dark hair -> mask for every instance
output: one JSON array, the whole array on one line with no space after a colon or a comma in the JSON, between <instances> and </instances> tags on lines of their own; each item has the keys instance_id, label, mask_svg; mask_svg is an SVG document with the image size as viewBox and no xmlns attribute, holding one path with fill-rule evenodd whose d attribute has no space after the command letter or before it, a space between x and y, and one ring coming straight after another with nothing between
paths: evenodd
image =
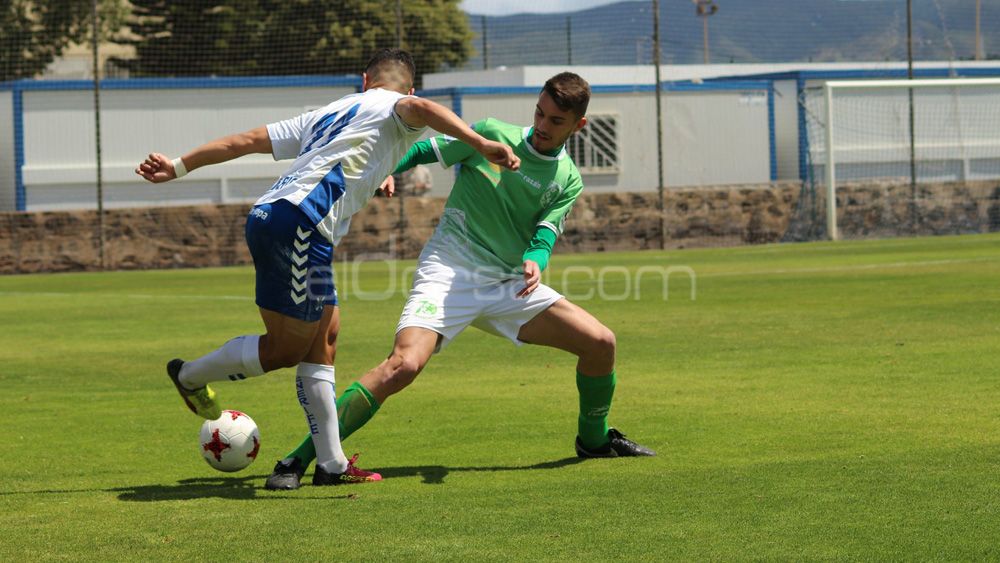
<instances>
[{"instance_id":1,"label":"dark hair","mask_svg":"<svg viewBox=\"0 0 1000 563\"><path fill-rule=\"evenodd\" d=\"M389 79L392 74L397 74L399 79L405 81L407 89L412 86L416 72L415 65L412 57L407 51L391 48L385 48L376 52L367 63L364 71L368 76L369 82L377 82L381 80Z\"/></svg>"},{"instance_id":2,"label":"dark hair","mask_svg":"<svg viewBox=\"0 0 1000 563\"><path fill-rule=\"evenodd\" d=\"M545 82L542 91L548 94L559 108L565 111L572 111L578 118L586 115L591 93L589 83L578 75L571 72L562 72L552 77Z\"/></svg>"}]
</instances>

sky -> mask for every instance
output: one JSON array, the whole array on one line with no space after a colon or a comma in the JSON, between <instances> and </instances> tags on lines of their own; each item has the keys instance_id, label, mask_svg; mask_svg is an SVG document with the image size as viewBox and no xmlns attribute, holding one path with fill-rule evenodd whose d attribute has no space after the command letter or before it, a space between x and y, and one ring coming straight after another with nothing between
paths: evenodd
<instances>
[{"instance_id":1,"label":"sky","mask_svg":"<svg viewBox=\"0 0 1000 563\"><path fill-rule=\"evenodd\" d=\"M623 0L463 0L460 5L462 10L468 13L482 15L509 15L517 13L547 13L573 11L577 11L594 7L618 2ZM890 0L838 0L842 1L892 1Z\"/></svg>"},{"instance_id":2,"label":"sky","mask_svg":"<svg viewBox=\"0 0 1000 563\"><path fill-rule=\"evenodd\" d=\"M462 0L461 9L468 13L483 15L510 15L518 13L549 13L556 12L577 11L601 5L614 3L622 0L546 0L542 1L536 0Z\"/></svg>"}]
</instances>

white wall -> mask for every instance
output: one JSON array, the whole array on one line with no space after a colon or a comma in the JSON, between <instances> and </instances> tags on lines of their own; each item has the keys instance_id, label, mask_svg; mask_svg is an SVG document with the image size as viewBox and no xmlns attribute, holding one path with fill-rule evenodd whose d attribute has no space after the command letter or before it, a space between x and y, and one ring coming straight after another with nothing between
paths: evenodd
<instances>
[{"instance_id":1,"label":"white wall","mask_svg":"<svg viewBox=\"0 0 1000 563\"><path fill-rule=\"evenodd\" d=\"M755 183L767 183L770 179L767 91L718 90L710 91L669 92L664 95L664 167L666 187ZM583 179L589 192L638 191L657 190L656 117L654 92L594 94L587 113L593 115L610 113L618 116L620 171L613 174L584 174ZM532 124L537 94L517 94L463 95L462 100L463 118L470 123L491 116L510 123L528 126ZM453 171L432 163L433 195L447 195L454 179ZM448 97L435 100L450 105Z\"/></svg>"},{"instance_id":2,"label":"white wall","mask_svg":"<svg viewBox=\"0 0 1000 563\"><path fill-rule=\"evenodd\" d=\"M299 114L354 91L353 88L242 88L147 90L103 90L101 100L104 200L106 207L254 201L285 170L287 163L275 162L267 155L252 155L233 162L198 170L183 180L161 185L148 184L133 173L135 166L152 150L176 157L204 141ZM730 90L668 91L664 97L664 157L666 186L673 187L767 182L770 178L767 95L765 90ZM94 141L93 93L88 91L24 91L25 161L23 172L28 210L96 208L96 159ZM589 114L615 114L619 125L619 172L583 175L589 191L649 191L657 189L655 93L651 92L605 93L597 92L591 101ZM470 123L488 117L530 127L538 94L533 91L522 94L462 95L462 117ZM454 180L454 172L432 164L433 195L447 195ZM451 97L439 97L434 100L451 108Z\"/></svg>"},{"instance_id":3,"label":"white wall","mask_svg":"<svg viewBox=\"0 0 1000 563\"><path fill-rule=\"evenodd\" d=\"M777 164L777 180L799 180L799 135L797 91L797 85L795 80L780 80L774 82L774 106L775 148Z\"/></svg>"},{"instance_id":4,"label":"white wall","mask_svg":"<svg viewBox=\"0 0 1000 563\"><path fill-rule=\"evenodd\" d=\"M181 181L155 186L147 183L133 173L133 169L150 152L161 152L171 156L177 156L208 140L296 115L308 109L314 109L355 90L350 87L318 88L229 88L207 89L107 90L101 92L102 164L106 207L117 207L171 203L213 203L252 200L269 187L288 165L264 155L251 155L235 161L199 170ZM92 91L24 91L25 164L23 170L28 210L96 207L96 164L94 104Z\"/></svg>"},{"instance_id":5,"label":"white wall","mask_svg":"<svg viewBox=\"0 0 1000 563\"><path fill-rule=\"evenodd\" d=\"M13 115L13 93L9 91L0 91L0 211L11 211L16 210L16 192Z\"/></svg>"}]
</instances>

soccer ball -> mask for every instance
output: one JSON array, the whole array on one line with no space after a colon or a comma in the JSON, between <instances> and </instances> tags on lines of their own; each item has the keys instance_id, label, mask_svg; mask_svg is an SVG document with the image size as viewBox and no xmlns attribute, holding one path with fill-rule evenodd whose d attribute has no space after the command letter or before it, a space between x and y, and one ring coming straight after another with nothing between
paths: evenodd
<instances>
[{"instance_id":1,"label":"soccer ball","mask_svg":"<svg viewBox=\"0 0 1000 563\"><path fill-rule=\"evenodd\" d=\"M200 450L207 463L219 471L228 472L238 471L250 465L256 458L260 445L259 432L257 426L249 416L239 411L231 410L223 410L220 418L213 420L205 420L200 431Z\"/></svg>"}]
</instances>

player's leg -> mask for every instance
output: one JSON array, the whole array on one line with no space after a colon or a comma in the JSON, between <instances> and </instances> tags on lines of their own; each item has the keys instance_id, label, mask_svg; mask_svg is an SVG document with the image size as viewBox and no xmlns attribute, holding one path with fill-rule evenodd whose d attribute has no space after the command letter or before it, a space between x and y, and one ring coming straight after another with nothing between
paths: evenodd
<instances>
[{"instance_id":1,"label":"player's leg","mask_svg":"<svg viewBox=\"0 0 1000 563\"><path fill-rule=\"evenodd\" d=\"M417 327L409 327L401 330L396 336L393 350L389 357L348 387L336 401L340 441L344 440L367 423L373 417L387 397L405 388L425 366L437 345L441 336L431 330ZM315 436L310 431L297 447L280 460L265 485L267 489L298 489L301 478L317 455ZM328 348L331 359L335 353L336 329L328 333ZM339 322L332 326L339 326Z\"/></svg>"},{"instance_id":2,"label":"player's leg","mask_svg":"<svg viewBox=\"0 0 1000 563\"><path fill-rule=\"evenodd\" d=\"M582 457L605 457L655 455L653 451L628 440L617 430L608 426L607 418L610 410L616 384L615 362L616 340L614 333L588 312L564 298L557 301L522 326L518 332L518 339L524 342L552 347L567 351L578 357L576 380L580 401L578 422L577 453Z\"/></svg>"},{"instance_id":3,"label":"player's leg","mask_svg":"<svg viewBox=\"0 0 1000 563\"><path fill-rule=\"evenodd\" d=\"M333 365L334 345L339 327L339 308L329 304L325 309L320 329L305 360L298 364L296 376L297 395L306 417L317 462L313 480L313 485L331 485L381 480L381 476L376 473L366 472L354 466L355 457L350 460L344 455L339 428L335 386L335 369Z\"/></svg>"},{"instance_id":4,"label":"player's leg","mask_svg":"<svg viewBox=\"0 0 1000 563\"><path fill-rule=\"evenodd\" d=\"M392 353L376 367L366 373L357 383L367 392L364 401L358 401L359 410L364 411L364 403L374 401L375 410L390 396L399 392L412 383L429 361L441 339L441 335L429 328L411 326L402 329L396 335ZM351 433L364 424L351 424ZM360 413L360 418L364 418L364 413ZM352 419L353 413L348 413Z\"/></svg>"},{"instance_id":5,"label":"player's leg","mask_svg":"<svg viewBox=\"0 0 1000 563\"><path fill-rule=\"evenodd\" d=\"M417 327L409 327L397 333L393 350L389 357L344 391L336 402L337 411L335 420L339 420L338 444L364 425L371 419L388 396L401 390L411 382L427 363L434 351L440 336L431 330ZM315 458L318 462L314 484L325 484L330 468L323 462L325 458L323 440L324 436L332 436L332 428L325 428L310 421L310 432L295 449L278 462L264 486L269 489L297 489L306 470ZM353 482L378 479L377 475L354 468L352 464L350 473L357 479ZM300 385L300 402L304 399L311 404L319 401L309 396L303 396L303 390ZM309 418L311 405L302 404ZM301 375L296 382L301 385ZM334 330L332 341L336 342ZM313 417L320 413L312 412Z\"/></svg>"},{"instance_id":6,"label":"player's leg","mask_svg":"<svg viewBox=\"0 0 1000 563\"><path fill-rule=\"evenodd\" d=\"M480 304L475 303L475 293L470 285L466 297L461 297L454 269L442 263L421 258L414 283L398 324L392 352L385 360L347 388L337 400L341 440L345 440L369 421L388 397L409 385L428 362L431 355L462 331L479 313ZM297 488L298 479L316 456L311 433L280 462L268 480L268 488ZM294 478L296 487L284 486ZM292 468L301 471L296 477Z\"/></svg>"},{"instance_id":7,"label":"player's leg","mask_svg":"<svg viewBox=\"0 0 1000 563\"><path fill-rule=\"evenodd\" d=\"M327 292L332 290L332 273L329 268L332 258L332 245L318 234L305 215L292 204L280 201L255 207L247 219L246 240L254 262L256 274L256 299L266 331L264 335L246 335L233 338L211 353L192 361L172 360L167 367L168 374L190 409L205 418L217 418L221 409L208 383L225 380L240 381L278 368L296 365L308 352L315 337Z\"/></svg>"},{"instance_id":8,"label":"player's leg","mask_svg":"<svg viewBox=\"0 0 1000 563\"><path fill-rule=\"evenodd\" d=\"M445 346L480 314L482 302L476 299L476 286L468 281L473 278L469 273L441 260L431 253L421 257L414 279L414 283L398 322L392 351L386 359L345 390L338 402L342 429L342 436L346 439L371 419L386 399L409 385L423 369L435 351Z\"/></svg>"},{"instance_id":9,"label":"player's leg","mask_svg":"<svg viewBox=\"0 0 1000 563\"><path fill-rule=\"evenodd\" d=\"M273 490L290 490L299 488L301 479L316 456L316 449L311 431L298 446L278 461L272 473L266 481L265 488ZM333 366L336 355L336 344L340 326L340 308L335 305L324 306L324 314L320 322L312 347L302 363ZM297 389L301 374L297 374Z\"/></svg>"}]
</instances>

